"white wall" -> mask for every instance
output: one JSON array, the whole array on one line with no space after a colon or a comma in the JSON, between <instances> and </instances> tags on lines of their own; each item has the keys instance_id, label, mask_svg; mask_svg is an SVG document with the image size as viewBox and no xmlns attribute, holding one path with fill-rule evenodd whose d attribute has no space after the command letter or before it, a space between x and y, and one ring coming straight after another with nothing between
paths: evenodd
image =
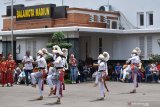
<instances>
[{"instance_id":1,"label":"white wall","mask_svg":"<svg viewBox=\"0 0 160 107\"><path fill-rule=\"evenodd\" d=\"M137 27L137 12L144 12L145 20L144 18L145 22L144 28L148 28L147 26L146 25L146 12L151 11L153 11L154 23L155 24L151 27L148 27L151 28L155 28L160 27L160 23L158 23L160 18L160 11L159 3L160 5L160 0L154 0L154 3L153 0L109 0L109 4L112 6L113 10L119 11L122 12L128 21L129 22L135 26ZM95 0L93 3L93 0L64 0L64 5L67 5L71 7L89 8L90 9L97 9L102 5L106 5L108 2L108 0ZM49 3L56 4L58 6L62 5L62 1L60 0L13 0L16 2L13 4L25 4L26 6L30 5L43 4ZM6 0L0 0L4 2L2 2L0 2L0 16L3 15L7 14L6 13L6 6L10 4L9 3L5 4L3 3L7 1L9 0ZM2 29L3 21L2 23L2 18L0 17L0 29ZM8 1L12 1L10 0Z\"/></svg>"},{"instance_id":2,"label":"white wall","mask_svg":"<svg viewBox=\"0 0 160 107\"><path fill-rule=\"evenodd\" d=\"M43 48L46 48L46 44L47 44L49 39L47 38L35 38L37 39L33 38L21 39L23 38L17 40L17 47L20 43L20 54L17 54L17 60L22 60L22 59L25 54L27 50L30 50L32 56L35 57L36 57L36 55L37 51Z\"/></svg>"},{"instance_id":3,"label":"white wall","mask_svg":"<svg viewBox=\"0 0 160 107\"><path fill-rule=\"evenodd\" d=\"M155 34L152 38L153 43L152 44L152 48L153 54L160 54L160 46L157 41L159 39L160 40L160 35L159 34ZM159 41L159 42L160 42L160 41Z\"/></svg>"},{"instance_id":4,"label":"white wall","mask_svg":"<svg viewBox=\"0 0 160 107\"><path fill-rule=\"evenodd\" d=\"M92 47L88 50L90 50L89 55L95 60L96 60L99 54L99 48L98 48L99 43L98 41L100 36L102 38L102 51L107 51L110 55L111 56L110 59L113 60L127 60L129 58L133 48L138 47L139 47L139 43L138 36L134 35L125 36L123 35L105 35L101 36L96 35L92 35L90 39L92 41L87 43L91 43L90 47ZM80 58L84 60L85 58L84 54L85 52L84 41L85 43L87 39L84 37L83 37L79 40L81 41L80 44L81 42L80 49Z\"/></svg>"}]
</instances>

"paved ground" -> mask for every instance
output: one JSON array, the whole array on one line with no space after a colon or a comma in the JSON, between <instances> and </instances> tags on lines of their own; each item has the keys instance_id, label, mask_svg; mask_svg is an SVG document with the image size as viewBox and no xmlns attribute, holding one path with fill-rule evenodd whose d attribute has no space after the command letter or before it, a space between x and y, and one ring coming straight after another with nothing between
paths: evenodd
<instances>
[{"instance_id":1,"label":"paved ground","mask_svg":"<svg viewBox=\"0 0 160 107\"><path fill-rule=\"evenodd\" d=\"M13 86L15 87L0 87L0 107L49 107L53 106L60 107L107 107L160 107L160 84L153 84L155 83L149 84L145 84L145 83L138 85L140 86L137 90L137 94L129 94L130 89L131 90L132 86L130 83L110 82L108 82L108 86L110 91L111 92L107 93L106 98L104 101L94 101L98 96L99 94L98 87L93 87L93 83L92 83L70 84L66 85L66 89L64 92L64 96L62 99L62 104L58 105L53 105L53 104L56 100L55 96L49 97L47 96L49 92L49 87L45 86L44 96L44 100L40 101L31 101L36 98L37 98L37 90L39 89L32 88L31 86L17 85Z\"/></svg>"}]
</instances>

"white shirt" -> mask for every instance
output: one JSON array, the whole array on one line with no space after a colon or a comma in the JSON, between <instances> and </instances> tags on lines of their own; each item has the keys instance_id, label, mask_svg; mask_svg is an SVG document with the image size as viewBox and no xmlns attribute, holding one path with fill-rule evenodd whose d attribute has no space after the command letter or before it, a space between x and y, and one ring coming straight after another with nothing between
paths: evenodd
<instances>
[{"instance_id":1,"label":"white shirt","mask_svg":"<svg viewBox=\"0 0 160 107\"><path fill-rule=\"evenodd\" d=\"M63 67L63 65L62 58L59 56L55 59L54 63L55 67Z\"/></svg>"},{"instance_id":2,"label":"white shirt","mask_svg":"<svg viewBox=\"0 0 160 107\"><path fill-rule=\"evenodd\" d=\"M44 57L37 57L37 60L36 61L38 65L38 68L42 67L40 68L45 68L47 71L47 65L46 61Z\"/></svg>"},{"instance_id":3,"label":"white shirt","mask_svg":"<svg viewBox=\"0 0 160 107\"><path fill-rule=\"evenodd\" d=\"M68 65L67 60L66 58L62 58L62 61L64 69L67 70L68 69Z\"/></svg>"},{"instance_id":4,"label":"white shirt","mask_svg":"<svg viewBox=\"0 0 160 107\"><path fill-rule=\"evenodd\" d=\"M128 59L128 61L131 61L132 65L134 63L139 64L140 63L140 59L139 56L133 56L133 57Z\"/></svg>"},{"instance_id":5,"label":"white shirt","mask_svg":"<svg viewBox=\"0 0 160 107\"><path fill-rule=\"evenodd\" d=\"M32 70L33 68L32 62L34 61L32 56L27 57L29 56L24 56L22 62L26 64L24 64L24 69L27 70ZM25 62L30 62L28 63Z\"/></svg>"},{"instance_id":6,"label":"white shirt","mask_svg":"<svg viewBox=\"0 0 160 107\"><path fill-rule=\"evenodd\" d=\"M105 71L106 71L106 63L103 61L98 61L99 66L98 67L98 71L102 71L100 70Z\"/></svg>"},{"instance_id":7,"label":"white shirt","mask_svg":"<svg viewBox=\"0 0 160 107\"><path fill-rule=\"evenodd\" d=\"M64 68L66 64L66 58L62 58L62 61Z\"/></svg>"}]
</instances>

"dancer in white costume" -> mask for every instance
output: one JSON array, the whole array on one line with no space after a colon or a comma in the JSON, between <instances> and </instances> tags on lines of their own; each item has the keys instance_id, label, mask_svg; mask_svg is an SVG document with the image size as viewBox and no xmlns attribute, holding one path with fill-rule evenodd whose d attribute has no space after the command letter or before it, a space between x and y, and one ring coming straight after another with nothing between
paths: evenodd
<instances>
[{"instance_id":1,"label":"dancer in white costume","mask_svg":"<svg viewBox=\"0 0 160 107\"><path fill-rule=\"evenodd\" d=\"M129 63L128 65L126 61L126 64L123 65L123 77L124 78L120 79L123 83L125 81L126 77L127 75L128 77L131 72L131 68Z\"/></svg>"},{"instance_id":2,"label":"dancer in white costume","mask_svg":"<svg viewBox=\"0 0 160 107\"><path fill-rule=\"evenodd\" d=\"M49 97L50 96L53 94L54 94L55 89L56 87L56 93L57 99L56 103L61 103L60 100L60 85L61 87L60 80L60 73L62 69L63 71L63 64L62 59L60 55L64 54L63 53L58 45L57 45L53 46L53 48L52 53L54 54L49 53L45 50L43 48L43 52L53 57L54 60L53 65L54 63L54 68L50 68L49 71L49 75L47 77L47 81L51 90L50 91Z\"/></svg>"},{"instance_id":3,"label":"dancer in white costume","mask_svg":"<svg viewBox=\"0 0 160 107\"><path fill-rule=\"evenodd\" d=\"M60 89L60 93L62 97L63 95L62 91L65 90L65 85L64 80L65 70L69 69L68 68L67 58L68 54L68 49L64 48L62 48L62 52L61 56L62 60L63 68L60 72L60 79L59 77L61 84Z\"/></svg>"},{"instance_id":4,"label":"dancer in white costume","mask_svg":"<svg viewBox=\"0 0 160 107\"><path fill-rule=\"evenodd\" d=\"M103 52L103 54L100 54L98 57L98 71L96 75L95 84L95 86L98 85L99 82L100 92L100 96L99 100L104 100L105 94L105 88L106 88L108 92L108 89L105 83L105 78L107 74L108 76L108 72L107 61L108 61L110 56L109 55L107 52Z\"/></svg>"},{"instance_id":5,"label":"dancer in white costume","mask_svg":"<svg viewBox=\"0 0 160 107\"><path fill-rule=\"evenodd\" d=\"M137 48L133 49L131 56L131 58L129 58L127 62L129 63L130 61L131 63L130 67L131 65L132 74L133 86L133 90L129 93L136 93L136 89L138 84L137 82L137 78L138 70L141 69L141 62L139 56L141 52L140 48L136 47Z\"/></svg>"},{"instance_id":6,"label":"dancer in white costume","mask_svg":"<svg viewBox=\"0 0 160 107\"><path fill-rule=\"evenodd\" d=\"M39 50L38 52L38 56L36 61L38 68L38 72L31 73L31 78L32 86L35 87L36 87L36 82L38 82L39 94L40 97L36 99L38 100L42 100L43 98L43 93L42 95L43 91L43 78L44 72L47 72L47 64L45 58L44 59L42 50Z\"/></svg>"}]
</instances>

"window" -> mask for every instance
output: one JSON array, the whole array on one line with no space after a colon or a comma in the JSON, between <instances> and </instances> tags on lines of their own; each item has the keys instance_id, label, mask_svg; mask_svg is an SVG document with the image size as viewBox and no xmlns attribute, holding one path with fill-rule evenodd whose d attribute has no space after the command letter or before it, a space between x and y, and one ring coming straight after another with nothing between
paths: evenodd
<instances>
[{"instance_id":1,"label":"window","mask_svg":"<svg viewBox=\"0 0 160 107\"><path fill-rule=\"evenodd\" d=\"M94 21L97 22L98 22L98 16L96 15L94 15Z\"/></svg>"},{"instance_id":2,"label":"window","mask_svg":"<svg viewBox=\"0 0 160 107\"><path fill-rule=\"evenodd\" d=\"M91 15L90 16L89 22L94 22L94 17L95 16Z\"/></svg>"},{"instance_id":3,"label":"window","mask_svg":"<svg viewBox=\"0 0 160 107\"><path fill-rule=\"evenodd\" d=\"M104 16L100 16L100 22L104 22L103 23L105 22L105 17Z\"/></svg>"},{"instance_id":4,"label":"window","mask_svg":"<svg viewBox=\"0 0 160 107\"><path fill-rule=\"evenodd\" d=\"M149 12L148 14L147 12L148 21L148 25L153 25L153 13Z\"/></svg>"},{"instance_id":5,"label":"window","mask_svg":"<svg viewBox=\"0 0 160 107\"><path fill-rule=\"evenodd\" d=\"M112 21L112 29L117 29L117 21Z\"/></svg>"},{"instance_id":6,"label":"window","mask_svg":"<svg viewBox=\"0 0 160 107\"><path fill-rule=\"evenodd\" d=\"M110 28L110 22L112 21L108 20L106 22L106 28Z\"/></svg>"},{"instance_id":7,"label":"window","mask_svg":"<svg viewBox=\"0 0 160 107\"><path fill-rule=\"evenodd\" d=\"M138 13L138 26L144 26L144 13Z\"/></svg>"},{"instance_id":8,"label":"window","mask_svg":"<svg viewBox=\"0 0 160 107\"><path fill-rule=\"evenodd\" d=\"M140 26L143 26L144 24L144 15L142 14L140 14Z\"/></svg>"}]
</instances>

